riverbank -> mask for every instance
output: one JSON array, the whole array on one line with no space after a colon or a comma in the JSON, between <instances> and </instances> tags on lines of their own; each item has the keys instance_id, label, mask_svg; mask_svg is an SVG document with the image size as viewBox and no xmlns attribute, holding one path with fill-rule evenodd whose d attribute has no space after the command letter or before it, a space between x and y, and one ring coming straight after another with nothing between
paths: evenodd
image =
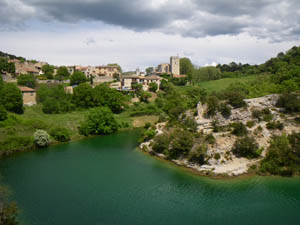
<instances>
[{"instance_id":1,"label":"riverbank","mask_svg":"<svg viewBox=\"0 0 300 225\"><path fill-rule=\"evenodd\" d=\"M70 141L72 142L94 137L92 136L87 137L79 134L78 130L79 124L85 119L85 115L89 113L89 110L76 111L62 114L43 114L41 105L37 105L32 107L26 107L24 114L20 115L10 113L7 120L0 122L0 156L9 155L18 152L30 151L36 149L36 146L34 145L32 136L37 129L41 129L50 133L51 129L57 127L62 127L67 128L70 132ZM140 116L132 117L127 113L126 112L119 114L114 114L117 121L121 126L119 131L124 131L142 127L147 123L151 123L153 124L158 121L158 116ZM50 146L58 145L65 142L59 142L51 138Z\"/></svg>"}]
</instances>

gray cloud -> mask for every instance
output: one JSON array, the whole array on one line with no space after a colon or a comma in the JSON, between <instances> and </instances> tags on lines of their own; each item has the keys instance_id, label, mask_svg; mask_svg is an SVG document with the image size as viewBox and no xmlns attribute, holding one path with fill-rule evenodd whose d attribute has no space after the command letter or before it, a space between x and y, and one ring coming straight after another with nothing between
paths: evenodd
<instances>
[{"instance_id":1,"label":"gray cloud","mask_svg":"<svg viewBox=\"0 0 300 225\"><path fill-rule=\"evenodd\" d=\"M246 32L252 36L273 41L299 40L300 28L300 1L296 0L183 0L174 1L168 0L137 0L133 1L119 0L37 0L0 0L0 28L19 24L27 19L39 19L45 21L50 21L54 20L62 22L75 23L81 21L99 21L137 31L159 31L164 33L179 34L186 37L199 37L223 35L235 35Z\"/></svg>"}]
</instances>

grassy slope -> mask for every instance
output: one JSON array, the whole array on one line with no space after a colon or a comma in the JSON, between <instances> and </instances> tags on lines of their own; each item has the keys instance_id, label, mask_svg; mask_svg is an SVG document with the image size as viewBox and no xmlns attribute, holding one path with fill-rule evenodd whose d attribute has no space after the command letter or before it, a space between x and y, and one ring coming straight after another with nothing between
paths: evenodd
<instances>
[{"instance_id":1,"label":"grassy slope","mask_svg":"<svg viewBox=\"0 0 300 225\"><path fill-rule=\"evenodd\" d=\"M239 82L243 83L256 80L257 78L257 76L244 76L246 77L234 78L226 78L218 80L211 81L207 81L196 84L198 85L203 88L204 88L210 93L214 91L218 91L223 90L230 86L232 83Z\"/></svg>"},{"instance_id":2,"label":"grassy slope","mask_svg":"<svg viewBox=\"0 0 300 225\"><path fill-rule=\"evenodd\" d=\"M37 105L32 107L26 107L25 113L22 115L10 114L10 118L6 121L0 122L0 141L2 141L9 136L13 136L17 135L24 136L32 136L36 129L43 129L49 132L53 127L65 127L69 128L72 132L72 139L77 139L81 138L78 132L78 127L80 122L84 120L85 116L89 110L77 111L64 114L45 114L42 112L41 105ZM125 112L115 116L119 123L126 122L129 124L129 127L139 127L143 126L147 122L156 122L158 118L157 116L148 116L130 117L128 113Z\"/></svg>"}]
</instances>

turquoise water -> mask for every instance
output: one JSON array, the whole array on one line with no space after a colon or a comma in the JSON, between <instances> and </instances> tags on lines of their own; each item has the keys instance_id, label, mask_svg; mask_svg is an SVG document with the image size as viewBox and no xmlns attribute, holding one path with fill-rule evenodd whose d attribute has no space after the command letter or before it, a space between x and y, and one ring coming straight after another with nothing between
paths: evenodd
<instances>
[{"instance_id":1,"label":"turquoise water","mask_svg":"<svg viewBox=\"0 0 300 225\"><path fill-rule=\"evenodd\" d=\"M263 177L241 178L230 180L215 180L194 175L187 172L175 166L165 163L146 155L135 149L137 145L138 133L134 131L111 135L53 147L43 150L20 154L1 161L0 168L3 177L2 182L9 185L13 192L12 198L16 201L22 210L21 219L25 224L40 225L160 225L170 224L175 225L242 225L285 225L300 224L300 179L277 178Z\"/></svg>"}]
</instances>

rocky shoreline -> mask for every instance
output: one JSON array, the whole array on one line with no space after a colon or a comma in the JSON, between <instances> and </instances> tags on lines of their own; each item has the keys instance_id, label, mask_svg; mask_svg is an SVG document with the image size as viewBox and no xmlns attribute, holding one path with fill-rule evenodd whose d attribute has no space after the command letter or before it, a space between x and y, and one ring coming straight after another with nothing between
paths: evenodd
<instances>
[{"instance_id":1,"label":"rocky shoreline","mask_svg":"<svg viewBox=\"0 0 300 225\"><path fill-rule=\"evenodd\" d=\"M208 107L199 103L197 107L197 114L194 118L197 124L198 133L208 135L212 135L216 140L214 144L208 144L207 154L208 158L205 165L201 165L191 162L186 158L172 159L171 161L177 165L189 168L204 174L222 175L235 176L244 174L248 174L249 168L253 167L256 168L260 161L265 157L267 149L269 146L271 137L274 135L290 134L294 132L299 132L300 128L294 122L294 116L283 114L281 109L275 106L279 96L274 94L258 98L248 99L245 100L247 107L235 109L232 109L230 117L224 118L219 112L211 118L206 118L204 115ZM233 123L241 122L245 125L251 121L252 126L248 128L248 136L254 137L258 144L261 151L260 158L251 159L240 157L236 157L231 151L237 137L227 130L223 131L215 132L213 128L214 121L218 121L218 126L225 127ZM263 110L268 108L271 114L273 121L284 124L283 129L268 129L266 121L253 118L253 110ZM155 153L152 148L153 139L140 144L140 149L155 155L161 158L167 158L166 155ZM156 135L164 134L167 123L156 123ZM218 157L214 157L217 153Z\"/></svg>"}]
</instances>

